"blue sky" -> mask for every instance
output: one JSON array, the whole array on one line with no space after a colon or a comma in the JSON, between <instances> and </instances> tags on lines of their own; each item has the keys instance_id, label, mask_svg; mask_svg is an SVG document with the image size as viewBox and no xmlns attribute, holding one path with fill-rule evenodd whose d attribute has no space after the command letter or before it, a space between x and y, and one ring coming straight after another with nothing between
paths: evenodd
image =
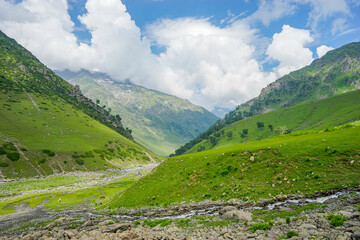
<instances>
[{"instance_id":1,"label":"blue sky","mask_svg":"<svg viewBox=\"0 0 360 240\"><path fill-rule=\"evenodd\" d=\"M53 69L77 71L81 69L106 72L116 80L121 81L128 79L139 85L158 90L187 99L210 110L218 108L230 109L258 95L263 87L289 72L302 68L330 50L351 42L360 41L360 0L121 0L108 0L104 1L92 0L0 0L0 29L30 50L44 63Z\"/></svg>"}]
</instances>

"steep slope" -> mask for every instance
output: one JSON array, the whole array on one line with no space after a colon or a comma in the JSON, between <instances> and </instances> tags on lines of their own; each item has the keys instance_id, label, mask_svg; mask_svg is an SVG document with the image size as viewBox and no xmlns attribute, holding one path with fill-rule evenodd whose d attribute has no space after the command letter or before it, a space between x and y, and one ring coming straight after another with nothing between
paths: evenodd
<instances>
[{"instance_id":1,"label":"steep slope","mask_svg":"<svg viewBox=\"0 0 360 240\"><path fill-rule=\"evenodd\" d=\"M99 100L101 105L105 105L110 108L113 114L120 114L124 124L133 130L132 134L137 141L146 147L159 154L166 156L173 152L177 148L188 141L194 138L207 129L218 119L217 117L203 108L192 104L189 101L173 96L132 84L128 80L123 83L113 81L108 75L101 73L92 73L83 70L77 73L73 73L68 71L56 72L66 80L73 84L80 85L83 93L94 101Z\"/></svg>"},{"instance_id":2,"label":"steep slope","mask_svg":"<svg viewBox=\"0 0 360 240\"><path fill-rule=\"evenodd\" d=\"M200 151L234 145L239 143L260 140L287 133L307 129L319 129L327 127L335 126L358 120L360 120L360 89L320 100L310 102L279 110L254 116L235 122L212 134L206 139L192 147L187 153Z\"/></svg>"},{"instance_id":3,"label":"steep slope","mask_svg":"<svg viewBox=\"0 0 360 240\"><path fill-rule=\"evenodd\" d=\"M210 135L232 123L252 116L303 103L331 96L360 88L360 42L345 45L337 49L328 52L321 58L314 61L308 66L284 76L272 83L262 90L259 96L245 103L238 106L235 110L230 112L222 119L218 121L211 127L197 138L189 142L182 147L176 150L175 155L182 154L203 140L207 139Z\"/></svg>"},{"instance_id":4,"label":"steep slope","mask_svg":"<svg viewBox=\"0 0 360 240\"><path fill-rule=\"evenodd\" d=\"M58 172L79 170L83 171L102 170L142 164L154 160L144 148L130 140L132 135L123 127L119 117L114 117L110 113L82 95L78 87L74 87L56 75L49 69L42 64L28 51L1 32L0 33L0 122L0 178L26 177L47 175Z\"/></svg>"},{"instance_id":5,"label":"steep slope","mask_svg":"<svg viewBox=\"0 0 360 240\"><path fill-rule=\"evenodd\" d=\"M262 90L259 96L241 105L234 111L228 114L228 118L245 111L257 114L267 112L286 107L293 106L297 104L307 102L345 92L351 90L360 89L360 42L356 42L345 45L337 49L328 52L322 58L315 60L308 66L284 76L279 79Z\"/></svg>"},{"instance_id":6,"label":"steep slope","mask_svg":"<svg viewBox=\"0 0 360 240\"><path fill-rule=\"evenodd\" d=\"M285 135L266 140L237 145L198 153L183 155L168 159L163 163L151 174L143 178L135 185L131 187L118 199L113 201L110 206L111 208L126 207L157 206L173 204L183 202L200 201L208 199L219 200L239 199L245 201L249 200L270 199L278 195L297 194L312 194L318 191L324 191L332 189L337 189L342 186L350 186L354 187L360 185L360 174L358 170L360 166L360 158L359 154L360 144L360 122L349 124L330 131L310 131L295 135Z\"/></svg>"}]
</instances>

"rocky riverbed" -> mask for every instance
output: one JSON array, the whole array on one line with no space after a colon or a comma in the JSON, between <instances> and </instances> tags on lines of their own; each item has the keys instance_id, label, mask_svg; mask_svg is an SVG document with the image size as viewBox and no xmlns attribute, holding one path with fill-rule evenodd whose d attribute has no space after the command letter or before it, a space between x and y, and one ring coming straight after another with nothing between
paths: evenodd
<instances>
[{"instance_id":1,"label":"rocky riverbed","mask_svg":"<svg viewBox=\"0 0 360 240\"><path fill-rule=\"evenodd\" d=\"M234 200L227 202L208 202L185 204L163 208L131 209L125 214L125 209L114 214L107 214L84 209L54 214L54 219L42 221L31 221L19 228L10 228L0 233L0 239L127 239L335 239L360 239L360 214L359 209L360 197L357 189L346 189L338 193L320 193L312 198L296 196L281 196L274 200L263 200L256 203L245 203Z\"/></svg>"}]
</instances>

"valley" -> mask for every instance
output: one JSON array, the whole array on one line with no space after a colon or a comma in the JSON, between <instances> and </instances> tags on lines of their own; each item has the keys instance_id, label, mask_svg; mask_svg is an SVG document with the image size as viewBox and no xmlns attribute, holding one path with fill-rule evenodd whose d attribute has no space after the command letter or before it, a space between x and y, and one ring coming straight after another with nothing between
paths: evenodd
<instances>
[{"instance_id":1,"label":"valley","mask_svg":"<svg viewBox=\"0 0 360 240\"><path fill-rule=\"evenodd\" d=\"M331 51L308 66L284 76L264 89L260 96L241 105L220 120L205 109L192 104L188 101L126 82L115 82L105 73L84 71L59 73L70 79L68 83L15 41L0 31L0 239L220 239L360 239L360 94L358 82L360 52L358 42ZM171 157L163 157L175 150Z\"/></svg>"}]
</instances>

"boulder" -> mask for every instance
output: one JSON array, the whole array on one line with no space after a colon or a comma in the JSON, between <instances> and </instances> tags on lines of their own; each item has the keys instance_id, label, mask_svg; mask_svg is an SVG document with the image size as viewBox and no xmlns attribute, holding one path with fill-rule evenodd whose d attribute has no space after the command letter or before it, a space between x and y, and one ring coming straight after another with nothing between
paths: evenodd
<instances>
[{"instance_id":1,"label":"boulder","mask_svg":"<svg viewBox=\"0 0 360 240\"><path fill-rule=\"evenodd\" d=\"M222 215L226 212L237 210L238 210L236 207L232 206L226 206L222 208L219 212L220 215Z\"/></svg>"},{"instance_id":2,"label":"boulder","mask_svg":"<svg viewBox=\"0 0 360 240\"><path fill-rule=\"evenodd\" d=\"M223 219L235 219L243 222L244 221L251 221L252 219L252 213L243 211L235 210L231 210L233 211L228 211L224 213L221 217Z\"/></svg>"},{"instance_id":3,"label":"boulder","mask_svg":"<svg viewBox=\"0 0 360 240\"><path fill-rule=\"evenodd\" d=\"M350 238L352 240L360 240L360 232L355 232L357 233L353 233Z\"/></svg>"},{"instance_id":4,"label":"boulder","mask_svg":"<svg viewBox=\"0 0 360 240\"><path fill-rule=\"evenodd\" d=\"M106 233L115 233L119 231L121 232L131 229L132 225L133 224L127 223L124 223L120 224L116 224L108 225L103 232Z\"/></svg>"}]
</instances>

